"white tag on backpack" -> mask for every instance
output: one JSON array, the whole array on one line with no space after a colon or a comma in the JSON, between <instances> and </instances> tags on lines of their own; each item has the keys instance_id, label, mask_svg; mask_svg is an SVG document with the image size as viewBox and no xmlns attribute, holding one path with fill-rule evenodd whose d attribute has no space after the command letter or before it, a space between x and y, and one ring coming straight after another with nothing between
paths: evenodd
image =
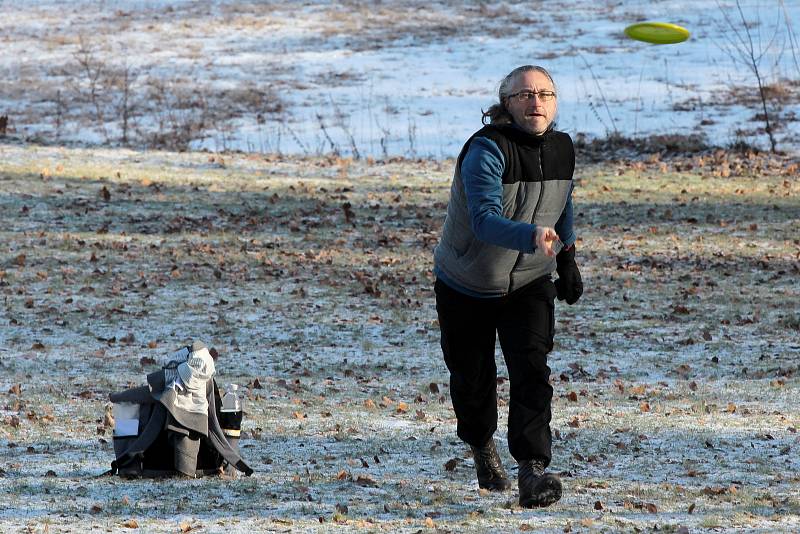
<instances>
[{"instance_id":1,"label":"white tag on backpack","mask_svg":"<svg viewBox=\"0 0 800 534\"><path fill-rule=\"evenodd\" d=\"M139 404L135 403L113 403L114 430L114 437L138 436L139 423Z\"/></svg>"}]
</instances>

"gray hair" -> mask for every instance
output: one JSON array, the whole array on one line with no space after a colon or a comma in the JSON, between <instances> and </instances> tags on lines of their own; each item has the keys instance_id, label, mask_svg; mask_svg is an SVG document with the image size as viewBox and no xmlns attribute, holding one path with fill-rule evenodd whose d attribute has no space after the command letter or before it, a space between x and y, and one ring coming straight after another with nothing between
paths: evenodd
<instances>
[{"instance_id":1,"label":"gray hair","mask_svg":"<svg viewBox=\"0 0 800 534\"><path fill-rule=\"evenodd\" d=\"M546 76L556 89L554 80L548 71L543 67L535 65L525 65L516 68L506 75L500 83L498 93L498 103L492 105L485 111L482 110L482 122L484 125L489 124L513 124L513 119L505 104L506 99L510 93L511 88L517 77L522 74L528 72L538 72Z\"/></svg>"}]
</instances>

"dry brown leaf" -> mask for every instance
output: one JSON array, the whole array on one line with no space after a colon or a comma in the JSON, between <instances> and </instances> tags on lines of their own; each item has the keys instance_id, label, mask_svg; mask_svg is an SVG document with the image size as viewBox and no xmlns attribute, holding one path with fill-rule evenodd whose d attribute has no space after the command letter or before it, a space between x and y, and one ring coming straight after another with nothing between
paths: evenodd
<instances>
[{"instance_id":1,"label":"dry brown leaf","mask_svg":"<svg viewBox=\"0 0 800 534\"><path fill-rule=\"evenodd\" d=\"M631 395L641 395L645 394L646 391L646 387L643 383L642 385L631 387L629 391Z\"/></svg>"},{"instance_id":2,"label":"dry brown leaf","mask_svg":"<svg viewBox=\"0 0 800 534\"><path fill-rule=\"evenodd\" d=\"M115 426L115 421L113 415L113 410L111 404L105 408L103 426L106 428L111 428Z\"/></svg>"},{"instance_id":3,"label":"dry brown leaf","mask_svg":"<svg viewBox=\"0 0 800 534\"><path fill-rule=\"evenodd\" d=\"M577 417L575 417L575 418L567 423L569 427L573 428L577 428L580 427L580 423Z\"/></svg>"},{"instance_id":4,"label":"dry brown leaf","mask_svg":"<svg viewBox=\"0 0 800 534\"><path fill-rule=\"evenodd\" d=\"M179 524L180 531L183 533L187 533L197 529L202 525L198 524L192 525L189 523L184 521Z\"/></svg>"}]
</instances>

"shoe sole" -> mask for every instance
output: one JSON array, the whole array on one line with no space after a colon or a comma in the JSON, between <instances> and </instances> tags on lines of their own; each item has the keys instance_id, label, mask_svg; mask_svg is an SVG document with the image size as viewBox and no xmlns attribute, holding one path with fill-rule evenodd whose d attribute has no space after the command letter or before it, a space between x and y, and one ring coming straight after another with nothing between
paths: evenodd
<instances>
[{"instance_id":1,"label":"shoe sole","mask_svg":"<svg viewBox=\"0 0 800 534\"><path fill-rule=\"evenodd\" d=\"M562 493L562 485L559 479L553 476L544 475L537 485L534 489L534 494L525 499L520 498L520 506L527 508L538 508L550 506L560 500Z\"/></svg>"},{"instance_id":2,"label":"shoe sole","mask_svg":"<svg viewBox=\"0 0 800 534\"><path fill-rule=\"evenodd\" d=\"M502 492L511 490L512 486L511 481L505 481L507 482L497 485L483 485L479 484L479 488L492 492Z\"/></svg>"}]
</instances>

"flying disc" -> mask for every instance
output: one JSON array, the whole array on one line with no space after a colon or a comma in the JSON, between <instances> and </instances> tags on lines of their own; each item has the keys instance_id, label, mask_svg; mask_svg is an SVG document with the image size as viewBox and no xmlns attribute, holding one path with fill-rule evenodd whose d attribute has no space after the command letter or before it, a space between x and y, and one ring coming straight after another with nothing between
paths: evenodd
<instances>
[{"instance_id":1,"label":"flying disc","mask_svg":"<svg viewBox=\"0 0 800 534\"><path fill-rule=\"evenodd\" d=\"M674 24L661 22L644 22L631 25L624 29L624 33L629 37L633 39L653 44L675 44L685 41L689 38L690 34L688 30L680 26Z\"/></svg>"}]
</instances>

